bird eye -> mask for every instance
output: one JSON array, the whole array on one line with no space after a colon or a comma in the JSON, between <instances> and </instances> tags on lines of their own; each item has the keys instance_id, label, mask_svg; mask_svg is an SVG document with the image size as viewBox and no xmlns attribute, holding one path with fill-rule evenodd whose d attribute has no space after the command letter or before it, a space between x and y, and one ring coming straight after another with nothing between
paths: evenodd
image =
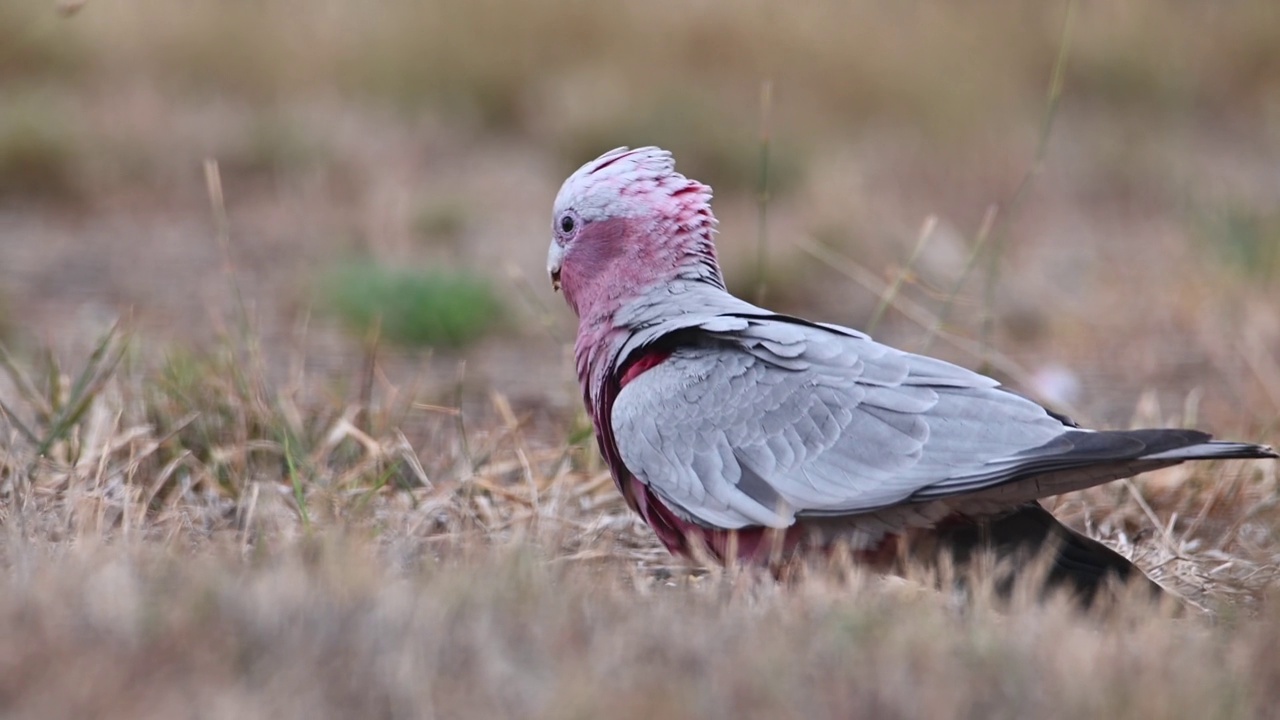
<instances>
[{"instance_id":1,"label":"bird eye","mask_svg":"<svg viewBox=\"0 0 1280 720\"><path fill-rule=\"evenodd\" d=\"M570 215L566 215L561 218L560 227L563 233L571 233L575 226L574 220Z\"/></svg>"}]
</instances>

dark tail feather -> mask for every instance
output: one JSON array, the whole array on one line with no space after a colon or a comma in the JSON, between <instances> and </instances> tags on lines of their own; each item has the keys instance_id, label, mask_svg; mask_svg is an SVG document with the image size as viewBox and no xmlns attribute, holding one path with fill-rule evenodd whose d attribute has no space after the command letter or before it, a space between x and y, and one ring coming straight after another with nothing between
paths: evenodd
<instances>
[{"instance_id":1,"label":"dark tail feather","mask_svg":"<svg viewBox=\"0 0 1280 720\"><path fill-rule=\"evenodd\" d=\"M1020 569L1034 568L1039 560L1048 562L1045 580L1046 590L1066 590L1086 606L1092 605L1100 593L1110 585L1136 583L1148 585L1153 597L1160 597L1164 591L1131 562L1102 543L1075 532L1058 521L1048 510L1034 502L1020 506L1015 512L993 519L957 522L936 528L938 559L947 558L961 571L969 565L976 554L991 552L998 561L1010 561L1012 574L997 580L997 592L1006 596L1011 592Z\"/></svg>"},{"instance_id":2,"label":"dark tail feather","mask_svg":"<svg viewBox=\"0 0 1280 720\"><path fill-rule=\"evenodd\" d=\"M1018 504L1044 497L1063 494L1188 461L1220 459L1272 459L1280 457L1273 449L1267 446L1236 442L1214 441L1207 433L1191 430L1167 429L1142 429L1119 431L1070 431L1039 447L1022 453L1024 460L1008 478L996 484L974 488L969 498ZM962 488L953 483L945 486L945 492L932 492L927 488L915 494L918 499L957 494Z\"/></svg>"},{"instance_id":3,"label":"dark tail feather","mask_svg":"<svg viewBox=\"0 0 1280 720\"><path fill-rule=\"evenodd\" d=\"M1224 441L1206 441L1187 446L1173 448L1160 452L1152 452L1144 455L1143 459L1153 460L1166 459L1189 460L1228 459L1274 459L1280 457L1271 447L1256 444Z\"/></svg>"}]
</instances>

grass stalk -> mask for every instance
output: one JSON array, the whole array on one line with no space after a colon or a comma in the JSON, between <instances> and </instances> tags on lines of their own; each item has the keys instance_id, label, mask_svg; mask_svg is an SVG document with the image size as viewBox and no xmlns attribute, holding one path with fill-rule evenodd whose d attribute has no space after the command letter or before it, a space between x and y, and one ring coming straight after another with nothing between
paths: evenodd
<instances>
[{"instance_id":1,"label":"grass stalk","mask_svg":"<svg viewBox=\"0 0 1280 720\"><path fill-rule=\"evenodd\" d=\"M988 206L961 273L954 283L938 313L935 322L929 326L921 343L921 353L928 351L937 335L943 328L948 320L952 309L959 294L967 282L985 248L998 212L997 206L993 204Z\"/></svg>"},{"instance_id":2,"label":"grass stalk","mask_svg":"<svg viewBox=\"0 0 1280 720\"><path fill-rule=\"evenodd\" d=\"M1025 200L1032 185L1043 169L1054 124L1060 104L1075 15L1075 0L1068 0L1059 38L1059 46L1052 72L1033 161L1021 179L1004 211L993 226L984 294L980 342L985 349L991 346L994 323L994 311L1003 258L1007 243L1007 226Z\"/></svg>"},{"instance_id":3,"label":"grass stalk","mask_svg":"<svg viewBox=\"0 0 1280 720\"><path fill-rule=\"evenodd\" d=\"M873 334L884 314L897 296L903 281L913 276L915 264L935 229L937 224L937 218L933 215L928 215L925 220L912 251L909 256L906 263L895 275L887 290L881 295L876 307L867 323L866 330L867 334Z\"/></svg>"}]
</instances>

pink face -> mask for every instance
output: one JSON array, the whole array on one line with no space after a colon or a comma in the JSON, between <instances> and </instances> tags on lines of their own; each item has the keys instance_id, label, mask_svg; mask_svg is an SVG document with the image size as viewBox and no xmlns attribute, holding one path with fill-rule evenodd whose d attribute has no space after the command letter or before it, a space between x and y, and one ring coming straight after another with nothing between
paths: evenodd
<instances>
[{"instance_id":1,"label":"pink face","mask_svg":"<svg viewBox=\"0 0 1280 720\"><path fill-rule=\"evenodd\" d=\"M634 255L641 249L633 242L631 229L636 223L633 218L617 217L591 221L578 220L566 213L557 227L549 255L548 268L554 289L562 291L570 305L580 314L584 291L595 285L595 281L616 276L633 263L618 263L619 259L629 254Z\"/></svg>"},{"instance_id":2,"label":"pink face","mask_svg":"<svg viewBox=\"0 0 1280 720\"><path fill-rule=\"evenodd\" d=\"M554 289L563 291L568 302L579 316L598 302L621 295L662 277L665 271L672 271L688 241L710 244L710 231L715 222L709 210L710 189L675 172L673 157L666 151L650 147L631 150L619 147L584 165L566 180L556 198L552 220L552 240L548 253L547 270Z\"/></svg>"}]
</instances>

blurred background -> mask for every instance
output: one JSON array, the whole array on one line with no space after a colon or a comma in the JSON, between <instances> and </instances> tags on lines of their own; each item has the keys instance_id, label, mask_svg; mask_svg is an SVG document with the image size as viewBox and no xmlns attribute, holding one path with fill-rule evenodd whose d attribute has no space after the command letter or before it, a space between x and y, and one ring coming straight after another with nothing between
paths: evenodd
<instances>
[{"instance_id":1,"label":"blurred background","mask_svg":"<svg viewBox=\"0 0 1280 720\"><path fill-rule=\"evenodd\" d=\"M501 392L518 407L565 415L579 403L568 355L575 323L544 277L551 202L564 176L615 145L659 144L675 151L680 171L715 186L722 258L734 290L757 296L762 174L768 189L763 297L770 307L874 330L879 339L992 371L1020 388L1104 425L1193 420L1274 443L1280 408L1280 7L1274 1L1081 3L1029 3L1013 0L785 4L751 0L649 0L629 2L446 0L370 4L329 0L55 2L7 0L0 4L0 337L11 348L88 344L116 317L127 317L145 354L208 347L226 338L242 299L269 366L287 367L300 354L319 377L356 375L364 343L377 334L383 371L394 383L422 375L428 394ZM227 221L211 198L205 161L216 160ZM1048 104L1056 60L1066 44L1059 102ZM886 286L896 286L895 307L876 313Z\"/></svg>"}]
</instances>

